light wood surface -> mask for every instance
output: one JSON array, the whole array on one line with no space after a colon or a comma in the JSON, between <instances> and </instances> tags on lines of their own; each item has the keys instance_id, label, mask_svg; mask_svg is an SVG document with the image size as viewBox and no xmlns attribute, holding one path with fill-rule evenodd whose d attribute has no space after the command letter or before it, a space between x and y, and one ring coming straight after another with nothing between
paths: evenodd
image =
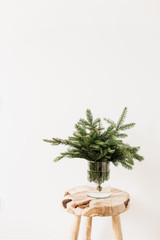
<instances>
[{"instance_id":1,"label":"light wood surface","mask_svg":"<svg viewBox=\"0 0 160 240\"><path fill-rule=\"evenodd\" d=\"M128 193L114 188L111 189L111 196L107 198L99 199L94 198L87 196L87 192L88 188L87 186L79 186L70 189L66 191L64 197L62 201L62 204L66 211L70 213L75 215L91 217L98 216L114 216L126 211L129 207L130 199L130 197ZM90 186L89 190L94 190Z\"/></svg>"},{"instance_id":2,"label":"light wood surface","mask_svg":"<svg viewBox=\"0 0 160 240\"><path fill-rule=\"evenodd\" d=\"M120 216L119 215L116 215L112 216L112 225L114 233L115 239L116 240L123 240L121 227Z\"/></svg>"},{"instance_id":3,"label":"light wood surface","mask_svg":"<svg viewBox=\"0 0 160 240\"><path fill-rule=\"evenodd\" d=\"M81 220L81 216L75 216L74 222L73 222L69 238L69 240L77 240L78 239L80 224Z\"/></svg>"},{"instance_id":4,"label":"light wood surface","mask_svg":"<svg viewBox=\"0 0 160 240\"><path fill-rule=\"evenodd\" d=\"M112 216L112 225L114 233L115 240L123 240L120 218L120 214L128 210L130 201L130 197L128 193L119 189L111 188L111 197L99 199L90 197L87 194L87 192L95 189L90 187L84 186L77 186L66 191L63 198L62 203L63 206L66 210L68 212L75 215L75 219L72 226L71 235L69 240L76 240L78 239L81 217L82 216L86 216L83 235L83 240L91 240L92 217L99 216Z\"/></svg>"},{"instance_id":5,"label":"light wood surface","mask_svg":"<svg viewBox=\"0 0 160 240\"><path fill-rule=\"evenodd\" d=\"M83 240L91 240L91 236L92 222L92 217L86 217L85 221L84 230L83 235L84 233L83 237Z\"/></svg>"}]
</instances>

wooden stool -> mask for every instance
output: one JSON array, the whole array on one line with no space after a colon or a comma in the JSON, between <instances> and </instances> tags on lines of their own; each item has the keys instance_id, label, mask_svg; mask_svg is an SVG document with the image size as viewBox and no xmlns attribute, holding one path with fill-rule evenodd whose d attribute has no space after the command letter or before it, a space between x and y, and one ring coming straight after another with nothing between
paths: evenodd
<instances>
[{"instance_id":1,"label":"wooden stool","mask_svg":"<svg viewBox=\"0 0 160 240\"><path fill-rule=\"evenodd\" d=\"M72 229L70 240L77 240L78 238L81 216L87 216L86 221L83 240L91 240L92 217L99 216L112 216L112 223L114 234L116 240L123 240L121 228L120 217L119 213L120 214L126 211L129 207L130 197L128 193L114 188L111 189L111 196L107 198L100 199L94 198L87 196L87 192L88 188L87 186L78 186L80 187L75 187L70 189L66 192L65 193L62 202L63 207L70 213L75 215L75 220ZM89 188L92 189L94 188Z\"/></svg>"}]
</instances>

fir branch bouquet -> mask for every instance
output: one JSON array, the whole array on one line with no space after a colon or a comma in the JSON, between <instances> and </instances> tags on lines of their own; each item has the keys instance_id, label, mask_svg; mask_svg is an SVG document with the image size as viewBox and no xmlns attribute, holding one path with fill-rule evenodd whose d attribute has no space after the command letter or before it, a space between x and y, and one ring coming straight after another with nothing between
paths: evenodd
<instances>
[{"instance_id":1,"label":"fir branch bouquet","mask_svg":"<svg viewBox=\"0 0 160 240\"><path fill-rule=\"evenodd\" d=\"M101 183L102 183L109 178L109 171L104 172L100 163L105 162L108 164L112 163L116 166L119 164L128 169L132 169L135 159L139 161L143 161L143 156L138 154L139 146L133 147L126 143L121 140L127 137L125 131L135 126L135 123L124 124L125 116L126 118L127 108L125 107L117 123L107 118L102 119L110 126L105 128L102 126L102 122L100 118L93 119L92 111L88 109L86 111L86 119L81 118L75 125L76 131L68 139L52 138L52 140L44 139L45 142L49 142L53 145L57 145L62 144L70 147L66 151L61 153L54 161L56 162L65 157L70 158L80 158L85 159L91 162L90 166L90 170L88 173L88 177L89 181L98 182L99 184L98 190L101 190ZM96 168L94 163L97 163Z\"/></svg>"}]
</instances>

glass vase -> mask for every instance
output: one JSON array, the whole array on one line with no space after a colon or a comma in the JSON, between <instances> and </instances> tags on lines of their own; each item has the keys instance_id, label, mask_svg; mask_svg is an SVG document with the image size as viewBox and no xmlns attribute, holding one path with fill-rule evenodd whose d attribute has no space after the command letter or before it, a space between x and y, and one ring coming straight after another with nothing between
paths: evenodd
<instances>
[{"instance_id":1,"label":"glass vase","mask_svg":"<svg viewBox=\"0 0 160 240\"><path fill-rule=\"evenodd\" d=\"M110 184L109 180L110 174L110 164L107 162L103 162L89 161L88 163L87 180L88 178L87 191L87 195L94 198L106 198L110 196Z\"/></svg>"}]
</instances>

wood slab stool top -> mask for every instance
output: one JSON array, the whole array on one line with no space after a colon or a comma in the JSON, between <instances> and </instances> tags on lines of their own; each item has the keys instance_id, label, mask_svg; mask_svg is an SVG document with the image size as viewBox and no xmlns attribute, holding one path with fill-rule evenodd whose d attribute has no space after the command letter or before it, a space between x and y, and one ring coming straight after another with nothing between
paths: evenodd
<instances>
[{"instance_id":1,"label":"wood slab stool top","mask_svg":"<svg viewBox=\"0 0 160 240\"><path fill-rule=\"evenodd\" d=\"M70 213L75 215L75 220L73 225L72 228L70 240L77 240L79 231L81 216L86 216L86 222L84 232L84 240L91 240L91 235L92 217L99 216L112 216L112 224L114 232L115 238L117 240L123 240L121 228L120 217L119 215L129 209L130 197L128 193L118 189L112 188L111 191L111 196L107 198L98 199L87 196L87 190L90 190L94 188L87 189L89 188L86 186L79 186L67 190L64 195L62 202L63 207L67 210L66 211Z\"/></svg>"}]
</instances>

